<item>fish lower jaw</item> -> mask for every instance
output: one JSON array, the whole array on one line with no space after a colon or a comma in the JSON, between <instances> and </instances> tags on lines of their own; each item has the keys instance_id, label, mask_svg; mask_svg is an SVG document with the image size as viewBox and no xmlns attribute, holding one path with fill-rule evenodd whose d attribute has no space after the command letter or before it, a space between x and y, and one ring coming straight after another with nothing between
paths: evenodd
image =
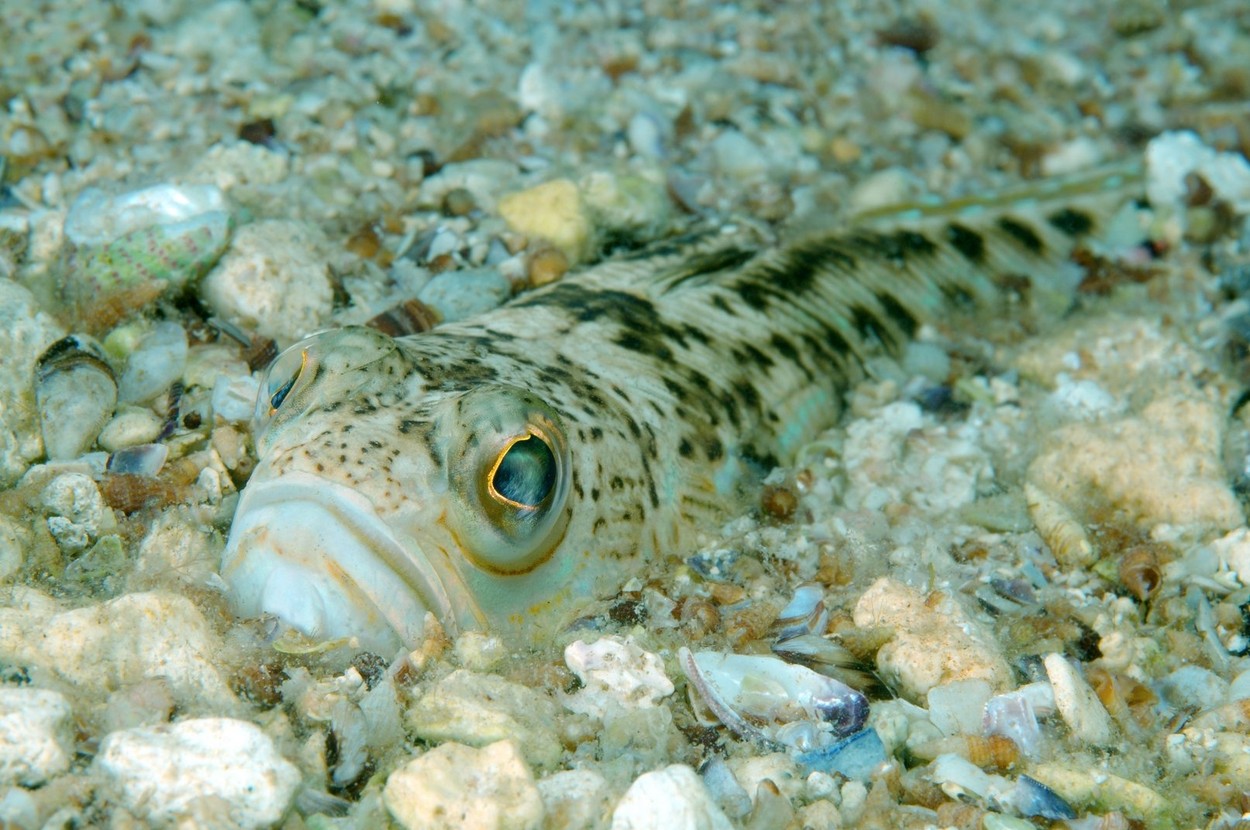
<instances>
[{"instance_id":1,"label":"fish lower jaw","mask_svg":"<svg viewBox=\"0 0 1250 830\"><path fill-rule=\"evenodd\" d=\"M447 602L440 579L417 563L395 543L379 518L350 502L335 502L323 488L316 492L267 492L262 488L241 502L223 556L222 575L228 586L232 610L244 618L271 616L314 641L342 641L389 658L420 643L428 611L446 619Z\"/></svg>"}]
</instances>

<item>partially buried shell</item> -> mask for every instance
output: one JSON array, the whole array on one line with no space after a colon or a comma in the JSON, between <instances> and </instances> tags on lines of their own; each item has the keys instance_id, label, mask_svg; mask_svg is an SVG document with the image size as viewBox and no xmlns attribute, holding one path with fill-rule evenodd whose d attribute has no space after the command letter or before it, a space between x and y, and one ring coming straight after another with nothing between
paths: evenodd
<instances>
[{"instance_id":1,"label":"partially buried shell","mask_svg":"<svg viewBox=\"0 0 1250 830\"><path fill-rule=\"evenodd\" d=\"M118 396L115 376L98 343L85 335L70 335L56 342L41 355L36 365L35 390L46 454L49 460L67 460L76 458L92 445L114 412Z\"/></svg>"}]
</instances>

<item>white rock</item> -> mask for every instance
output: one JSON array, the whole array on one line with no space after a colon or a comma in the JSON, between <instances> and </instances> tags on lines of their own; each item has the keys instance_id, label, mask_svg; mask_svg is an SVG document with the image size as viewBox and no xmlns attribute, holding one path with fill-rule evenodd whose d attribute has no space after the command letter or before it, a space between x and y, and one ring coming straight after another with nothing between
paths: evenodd
<instances>
[{"instance_id":1,"label":"white rock","mask_svg":"<svg viewBox=\"0 0 1250 830\"><path fill-rule=\"evenodd\" d=\"M320 237L310 226L293 221L269 220L243 226L236 231L230 247L215 268L205 276L201 286L201 297L214 311L232 322L284 343L292 342L322 327L332 309L333 291Z\"/></svg>"},{"instance_id":2,"label":"white rock","mask_svg":"<svg viewBox=\"0 0 1250 830\"><path fill-rule=\"evenodd\" d=\"M491 674L478 674L461 669L440 680L409 707L406 714L406 722L415 736L430 742L452 741L479 747L506 739L515 740L529 762L541 767L553 767L561 756L562 748L554 727L557 708L552 701L532 689Z\"/></svg>"},{"instance_id":3,"label":"white rock","mask_svg":"<svg viewBox=\"0 0 1250 830\"><path fill-rule=\"evenodd\" d=\"M766 176L768 168L766 154L750 139L734 129L727 129L715 138L709 147L715 167L719 172L742 182L759 180Z\"/></svg>"},{"instance_id":4,"label":"white rock","mask_svg":"<svg viewBox=\"0 0 1250 830\"><path fill-rule=\"evenodd\" d=\"M1216 708L1229 700L1230 683L1210 670L1199 666L1190 665L1179 668L1162 679L1162 691L1169 703L1178 708L1190 708L1201 711Z\"/></svg>"},{"instance_id":5,"label":"white rock","mask_svg":"<svg viewBox=\"0 0 1250 830\"><path fill-rule=\"evenodd\" d=\"M1162 133L1148 143L1145 155L1148 174L1146 188L1150 203L1157 209L1179 209L1188 190L1184 179L1191 173L1196 173L1202 177L1220 199L1229 203L1237 214L1250 213L1250 163L1237 154L1217 151L1205 145L1195 133L1186 130Z\"/></svg>"},{"instance_id":6,"label":"white rock","mask_svg":"<svg viewBox=\"0 0 1250 830\"><path fill-rule=\"evenodd\" d=\"M578 640L566 647L564 654L566 664L583 683L583 688L565 698L564 705L572 711L600 718L613 706L628 708L648 708L657 705L661 699L673 693L674 685L665 674L662 660L656 655L643 650L632 639L608 635L591 644Z\"/></svg>"},{"instance_id":7,"label":"white rock","mask_svg":"<svg viewBox=\"0 0 1250 830\"><path fill-rule=\"evenodd\" d=\"M623 796L613 812L610 826L612 830L731 830L733 824L715 804L693 769L686 765L675 764L665 768L646 773L638 777Z\"/></svg>"},{"instance_id":8,"label":"white rock","mask_svg":"<svg viewBox=\"0 0 1250 830\"><path fill-rule=\"evenodd\" d=\"M68 770L73 750L71 708L63 696L55 691L29 688L0 688L0 784L35 787Z\"/></svg>"},{"instance_id":9,"label":"white rock","mask_svg":"<svg viewBox=\"0 0 1250 830\"><path fill-rule=\"evenodd\" d=\"M159 436L163 426L162 420L149 409L138 407L124 407L104 427L96 441L104 449L111 452L124 448L154 442Z\"/></svg>"},{"instance_id":10,"label":"white rock","mask_svg":"<svg viewBox=\"0 0 1250 830\"><path fill-rule=\"evenodd\" d=\"M250 375L229 376L220 374L215 380L212 388L211 403L214 415L228 422L241 423L250 421L254 413L260 386L258 380Z\"/></svg>"},{"instance_id":11,"label":"white rock","mask_svg":"<svg viewBox=\"0 0 1250 830\"><path fill-rule=\"evenodd\" d=\"M44 452L32 381L35 363L47 347L63 336L64 332L55 320L40 310L36 299L26 288L8 280L0 279L0 369L0 488L11 486L34 460Z\"/></svg>"},{"instance_id":12,"label":"white rock","mask_svg":"<svg viewBox=\"0 0 1250 830\"><path fill-rule=\"evenodd\" d=\"M927 597L902 583L885 576L873 584L859 599L853 613L854 623L862 627L889 626L895 634L877 653L877 665L882 672L897 681L907 698L921 701L931 688L951 681L974 679L984 680L996 691L1006 690L1011 682L1011 671L1000 651L995 637L974 620L952 595L944 594Z\"/></svg>"},{"instance_id":13,"label":"white rock","mask_svg":"<svg viewBox=\"0 0 1250 830\"><path fill-rule=\"evenodd\" d=\"M181 379L187 362L188 344L186 332L180 324L169 321L157 323L142 339L135 350L130 354L118 384L119 401L133 403L145 403L167 391L175 381Z\"/></svg>"},{"instance_id":14,"label":"white rock","mask_svg":"<svg viewBox=\"0 0 1250 830\"><path fill-rule=\"evenodd\" d=\"M87 475L80 473L63 473L52 479L44 488L40 496L40 503L48 517L47 522L49 530L63 550L74 552L83 550L98 536L113 529L117 524L111 510L106 504L95 482Z\"/></svg>"},{"instance_id":15,"label":"white rock","mask_svg":"<svg viewBox=\"0 0 1250 830\"><path fill-rule=\"evenodd\" d=\"M607 814L609 790L607 782L602 775L592 769L572 769L556 773L541 780L537 784L546 815L545 826L548 830L589 830L600 826L600 818Z\"/></svg>"},{"instance_id":16,"label":"white rock","mask_svg":"<svg viewBox=\"0 0 1250 830\"><path fill-rule=\"evenodd\" d=\"M28 530L9 517L0 514L0 581L6 580L17 572L21 567L25 559L25 552L28 542Z\"/></svg>"},{"instance_id":17,"label":"white rock","mask_svg":"<svg viewBox=\"0 0 1250 830\"><path fill-rule=\"evenodd\" d=\"M1243 526L1233 530L1210 544L1210 548L1214 550L1220 561L1229 569L1235 573L1239 582L1244 586L1250 586L1250 530Z\"/></svg>"},{"instance_id":18,"label":"white rock","mask_svg":"<svg viewBox=\"0 0 1250 830\"><path fill-rule=\"evenodd\" d=\"M462 320L492 309L500 305L511 295L511 283L494 268L469 268L444 272L436 275L418 292L418 299L436 310L444 322L452 322Z\"/></svg>"},{"instance_id":19,"label":"white rock","mask_svg":"<svg viewBox=\"0 0 1250 830\"><path fill-rule=\"evenodd\" d=\"M1054 692L1056 709L1075 737L1084 743L1096 746L1105 746L1112 740L1113 730L1110 716L1093 690L1070 662L1060 654L1052 652L1045 657L1043 662Z\"/></svg>"},{"instance_id":20,"label":"white rock","mask_svg":"<svg viewBox=\"0 0 1250 830\"><path fill-rule=\"evenodd\" d=\"M32 589L13 587L6 597L8 605L0 609L0 661L30 666L80 688L82 692L103 700L112 689L151 677L165 677L179 706L185 711L224 710L237 702L225 678L219 672L221 644L192 602L183 596L159 593L131 593L101 604L61 612L55 601Z\"/></svg>"},{"instance_id":21,"label":"white rock","mask_svg":"<svg viewBox=\"0 0 1250 830\"><path fill-rule=\"evenodd\" d=\"M442 744L390 774L383 792L384 803L395 820L407 830L522 830L541 827L544 814L543 803L531 772L514 742L504 740L476 749L455 743Z\"/></svg>"},{"instance_id":22,"label":"white rock","mask_svg":"<svg viewBox=\"0 0 1250 830\"><path fill-rule=\"evenodd\" d=\"M216 799L229 805L229 819L240 828L262 828L278 823L290 804L300 781L300 771L278 753L270 738L254 724L227 718L205 718L182 721L176 724L132 729L111 733L104 740L92 766L115 792L120 803L130 812L159 826L197 820L197 809L209 809L205 803Z\"/></svg>"}]
</instances>

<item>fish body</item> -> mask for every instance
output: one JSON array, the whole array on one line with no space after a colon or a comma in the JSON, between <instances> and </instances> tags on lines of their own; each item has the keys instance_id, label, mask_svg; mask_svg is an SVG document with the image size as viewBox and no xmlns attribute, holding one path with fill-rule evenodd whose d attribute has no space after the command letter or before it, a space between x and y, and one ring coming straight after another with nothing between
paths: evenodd
<instances>
[{"instance_id":1,"label":"fish body","mask_svg":"<svg viewBox=\"0 0 1250 830\"><path fill-rule=\"evenodd\" d=\"M450 632L489 628L517 641L541 641L592 598L607 595L656 554L692 549L694 533L741 506L760 473L791 460L795 451L836 419L841 395L875 349L898 350L920 325L956 307L993 301L1004 279L1044 278L1063 266L1077 238L1096 232L1134 183L1132 170L1118 169L1070 182L1034 185L1024 193L864 216L847 231L813 234L771 250L733 239L655 249L639 258L609 262L521 296L489 313L410 337L393 338L365 327L327 331L291 347L269 369L256 409L257 466L240 500L221 567L240 615L272 614L315 639L353 638L362 647L388 654L417 640L432 612Z\"/></svg>"}]
</instances>

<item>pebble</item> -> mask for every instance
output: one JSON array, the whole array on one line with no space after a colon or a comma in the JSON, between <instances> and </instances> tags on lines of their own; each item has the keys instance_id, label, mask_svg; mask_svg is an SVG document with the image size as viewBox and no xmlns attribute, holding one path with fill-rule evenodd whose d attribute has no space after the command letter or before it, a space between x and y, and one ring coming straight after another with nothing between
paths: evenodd
<instances>
[{"instance_id":1,"label":"pebble","mask_svg":"<svg viewBox=\"0 0 1250 830\"><path fill-rule=\"evenodd\" d=\"M610 830L732 830L733 824L714 802L693 769L683 764L675 764L639 776L622 797L612 814Z\"/></svg>"},{"instance_id":2,"label":"pebble","mask_svg":"<svg viewBox=\"0 0 1250 830\"><path fill-rule=\"evenodd\" d=\"M29 530L10 517L0 514L0 581L6 580L18 572L25 560L25 550L28 544L29 536Z\"/></svg>"},{"instance_id":3,"label":"pebble","mask_svg":"<svg viewBox=\"0 0 1250 830\"><path fill-rule=\"evenodd\" d=\"M229 718L186 719L175 724L129 729L107 735L92 765L121 804L134 815L157 825L194 826L226 811L232 826L247 829L273 826L283 817L302 778L297 768L282 757L269 737L254 724Z\"/></svg>"},{"instance_id":4,"label":"pebble","mask_svg":"<svg viewBox=\"0 0 1250 830\"><path fill-rule=\"evenodd\" d=\"M498 212L515 232L544 239L560 250L575 264L589 254L593 225L576 184L568 179L556 179L521 191L509 194L499 199Z\"/></svg>"},{"instance_id":5,"label":"pebble","mask_svg":"<svg viewBox=\"0 0 1250 830\"><path fill-rule=\"evenodd\" d=\"M1208 710L1218 707L1230 699L1230 683L1210 670L1200 666L1182 666L1162 679L1161 688L1164 696L1172 706L1178 709Z\"/></svg>"},{"instance_id":6,"label":"pebble","mask_svg":"<svg viewBox=\"0 0 1250 830\"><path fill-rule=\"evenodd\" d=\"M199 610L186 597L158 592L130 593L104 603L63 611L50 598L33 589L16 586L10 589L7 606L0 609L0 661L40 671L76 687L75 692L102 701L112 689L150 677L165 677L182 711L230 711L237 702L219 668L221 645Z\"/></svg>"},{"instance_id":7,"label":"pebble","mask_svg":"<svg viewBox=\"0 0 1250 830\"><path fill-rule=\"evenodd\" d=\"M875 582L859 599L853 612L853 621L860 627L882 626L892 628L895 636L879 650L876 660L879 670L897 683L904 696L914 701L923 700L931 688L957 680L981 679L997 691L1007 690L1011 683L1011 671L1000 651L996 639L965 611L954 596L947 594L932 594L927 597L906 585L887 576Z\"/></svg>"},{"instance_id":8,"label":"pebble","mask_svg":"<svg viewBox=\"0 0 1250 830\"><path fill-rule=\"evenodd\" d=\"M442 322L452 322L467 319L500 306L510 295L512 288L508 279L495 268L483 267L447 271L434 275L418 293L417 299L436 310Z\"/></svg>"},{"instance_id":9,"label":"pebble","mask_svg":"<svg viewBox=\"0 0 1250 830\"><path fill-rule=\"evenodd\" d=\"M555 730L556 706L550 699L524 686L490 674L477 674L460 668L437 682L408 707L405 717L406 723L416 737L431 742L453 741L479 747L505 739L514 739L530 763L543 768L554 766L561 756L562 749Z\"/></svg>"},{"instance_id":10,"label":"pebble","mask_svg":"<svg viewBox=\"0 0 1250 830\"><path fill-rule=\"evenodd\" d=\"M125 448L154 442L159 436L163 427L163 420L149 409L135 406L123 406L103 428L97 440L100 447L110 452Z\"/></svg>"},{"instance_id":11,"label":"pebble","mask_svg":"<svg viewBox=\"0 0 1250 830\"><path fill-rule=\"evenodd\" d=\"M545 811L544 826L550 830L589 830L600 826L600 818L607 814L610 803L610 790L604 777L592 769L571 769L548 776L536 783Z\"/></svg>"},{"instance_id":12,"label":"pebble","mask_svg":"<svg viewBox=\"0 0 1250 830\"><path fill-rule=\"evenodd\" d=\"M5 356L0 362L0 424L0 487L11 486L44 451L33 386L31 380L37 360L46 349L64 335L64 330L51 316L41 311L35 298L25 287L5 279L0 279L0 354Z\"/></svg>"},{"instance_id":13,"label":"pebble","mask_svg":"<svg viewBox=\"0 0 1250 830\"><path fill-rule=\"evenodd\" d=\"M68 770L74 749L72 712L68 701L58 692L42 689L0 687L0 784L37 787Z\"/></svg>"},{"instance_id":14,"label":"pebble","mask_svg":"<svg viewBox=\"0 0 1250 830\"><path fill-rule=\"evenodd\" d=\"M971 679L942 684L928 690L927 697L930 721L946 735L978 735L982 733L985 707L993 692L989 683L981 679Z\"/></svg>"},{"instance_id":15,"label":"pebble","mask_svg":"<svg viewBox=\"0 0 1250 830\"><path fill-rule=\"evenodd\" d=\"M571 711L602 719L611 708L648 708L656 706L661 699L673 693L674 686L665 673L662 660L656 655L641 649L633 639L609 635L589 644L579 639L565 648L564 655L566 664L582 683L582 688L564 698L564 705Z\"/></svg>"},{"instance_id":16,"label":"pebble","mask_svg":"<svg viewBox=\"0 0 1250 830\"><path fill-rule=\"evenodd\" d=\"M266 220L241 227L236 233L230 248L201 284L201 297L212 310L232 323L283 343L289 343L323 327L333 307L333 288L323 251L326 247L320 233L306 223L284 220Z\"/></svg>"},{"instance_id":17,"label":"pebble","mask_svg":"<svg viewBox=\"0 0 1250 830\"><path fill-rule=\"evenodd\" d=\"M169 321L158 322L140 341L134 351L130 353L118 383L119 400L124 403L145 403L164 393L184 374L188 356L188 345L186 333L180 324Z\"/></svg>"},{"instance_id":18,"label":"pebble","mask_svg":"<svg viewBox=\"0 0 1250 830\"><path fill-rule=\"evenodd\" d=\"M218 376L212 385L211 404L214 415L232 423L244 423L250 421L254 414L260 386L259 382L254 376L248 375L231 376L223 374Z\"/></svg>"},{"instance_id":19,"label":"pebble","mask_svg":"<svg viewBox=\"0 0 1250 830\"><path fill-rule=\"evenodd\" d=\"M516 744L509 740L502 740L477 749L457 743L445 743L414 759L390 775L383 791L384 804L395 821L408 830L527 830L543 826L544 808L539 789Z\"/></svg>"},{"instance_id":20,"label":"pebble","mask_svg":"<svg viewBox=\"0 0 1250 830\"><path fill-rule=\"evenodd\" d=\"M94 480L89 476L82 473L63 473L50 480L40 493L40 504L45 513L48 529L63 551L76 552L83 550L99 536L115 529L116 520L111 510L106 504Z\"/></svg>"},{"instance_id":21,"label":"pebble","mask_svg":"<svg viewBox=\"0 0 1250 830\"><path fill-rule=\"evenodd\" d=\"M1114 732L1110 716L1094 691L1068 660L1058 653L1049 653L1044 659L1044 665L1053 689L1056 709L1076 739L1082 743L1094 746L1106 746L1111 742Z\"/></svg>"}]
</instances>

